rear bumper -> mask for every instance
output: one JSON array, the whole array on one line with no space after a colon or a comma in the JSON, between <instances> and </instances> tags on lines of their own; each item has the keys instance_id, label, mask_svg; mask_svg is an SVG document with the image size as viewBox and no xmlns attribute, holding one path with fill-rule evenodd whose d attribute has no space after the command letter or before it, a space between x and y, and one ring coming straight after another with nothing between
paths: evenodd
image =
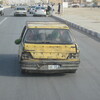
<instances>
[{"instance_id":1,"label":"rear bumper","mask_svg":"<svg viewBox=\"0 0 100 100\"><path fill-rule=\"evenodd\" d=\"M33 14L38 16L41 15L46 15L46 13L33 13Z\"/></svg>"},{"instance_id":2,"label":"rear bumper","mask_svg":"<svg viewBox=\"0 0 100 100\"><path fill-rule=\"evenodd\" d=\"M64 73L68 72L72 70L77 70L79 66L80 61L59 61L61 60L54 61L56 60L52 61L53 60L49 61L47 60L43 60L41 61L34 61L36 62L28 61L21 61L21 69L24 70L31 71L35 73ZM56 65L60 67L54 68L55 67L51 68L47 67L50 65L53 65L51 66Z\"/></svg>"},{"instance_id":3,"label":"rear bumper","mask_svg":"<svg viewBox=\"0 0 100 100\"><path fill-rule=\"evenodd\" d=\"M26 13L14 13L14 15L26 15Z\"/></svg>"}]
</instances>

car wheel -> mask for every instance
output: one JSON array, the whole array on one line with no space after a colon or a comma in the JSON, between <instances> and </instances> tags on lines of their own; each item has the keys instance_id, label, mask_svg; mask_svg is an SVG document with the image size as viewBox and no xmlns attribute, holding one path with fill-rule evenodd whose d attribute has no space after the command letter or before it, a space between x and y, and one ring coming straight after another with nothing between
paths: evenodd
<instances>
[{"instance_id":1,"label":"car wheel","mask_svg":"<svg viewBox=\"0 0 100 100\"><path fill-rule=\"evenodd\" d=\"M26 70L22 69L21 70L21 74L26 74Z\"/></svg>"},{"instance_id":2,"label":"car wheel","mask_svg":"<svg viewBox=\"0 0 100 100\"><path fill-rule=\"evenodd\" d=\"M38 15L33 15L35 17Z\"/></svg>"}]
</instances>

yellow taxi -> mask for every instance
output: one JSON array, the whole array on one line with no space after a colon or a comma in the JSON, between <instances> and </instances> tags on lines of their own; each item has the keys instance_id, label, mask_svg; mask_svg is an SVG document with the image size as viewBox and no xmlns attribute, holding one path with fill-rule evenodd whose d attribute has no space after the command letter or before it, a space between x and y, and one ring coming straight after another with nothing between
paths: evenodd
<instances>
[{"instance_id":1,"label":"yellow taxi","mask_svg":"<svg viewBox=\"0 0 100 100\"><path fill-rule=\"evenodd\" d=\"M58 22L27 22L23 30L19 39L15 40L15 43L18 44L19 44L19 54L18 52L19 60L20 64L22 73L25 72L42 73L65 73L69 72L71 73L75 73L79 66L80 61L79 56L80 51L77 45L72 37L69 27L65 24Z\"/></svg>"}]
</instances>

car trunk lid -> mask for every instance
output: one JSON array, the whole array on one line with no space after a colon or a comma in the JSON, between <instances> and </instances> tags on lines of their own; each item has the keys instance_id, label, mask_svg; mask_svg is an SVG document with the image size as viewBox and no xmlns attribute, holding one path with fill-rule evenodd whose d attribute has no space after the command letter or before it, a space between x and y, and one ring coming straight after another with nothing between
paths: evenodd
<instances>
[{"instance_id":1,"label":"car trunk lid","mask_svg":"<svg viewBox=\"0 0 100 100\"><path fill-rule=\"evenodd\" d=\"M75 46L76 48L75 44L64 45L50 44L31 44L25 43L24 47L25 51L30 52L33 58L38 59L66 59L68 57L69 53L76 53L76 49Z\"/></svg>"}]
</instances>

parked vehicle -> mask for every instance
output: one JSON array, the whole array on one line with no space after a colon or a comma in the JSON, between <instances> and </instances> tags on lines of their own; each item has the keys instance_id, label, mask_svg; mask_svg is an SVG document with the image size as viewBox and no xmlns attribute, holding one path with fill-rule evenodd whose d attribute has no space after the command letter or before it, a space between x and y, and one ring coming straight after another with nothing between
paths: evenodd
<instances>
[{"instance_id":1,"label":"parked vehicle","mask_svg":"<svg viewBox=\"0 0 100 100\"><path fill-rule=\"evenodd\" d=\"M80 4L71 4L71 7L75 8L79 8L80 6Z\"/></svg>"},{"instance_id":2,"label":"parked vehicle","mask_svg":"<svg viewBox=\"0 0 100 100\"><path fill-rule=\"evenodd\" d=\"M15 9L14 16L21 15L27 16L27 9L24 7L16 7Z\"/></svg>"},{"instance_id":3,"label":"parked vehicle","mask_svg":"<svg viewBox=\"0 0 100 100\"><path fill-rule=\"evenodd\" d=\"M22 72L32 71L34 73L65 73L69 72L71 73L75 73L79 66L80 61L79 56L80 51L77 45L72 37L71 33L68 26L59 22L27 22L27 23L24 28L19 39L16 40L15 43L20 45L19 48L19 53L18 55L21 68Z\"/></svg>"},{"instance_id":4,"label":"parked vehicle","mask_svg":"<svg viewBox=\"0 0 100 100\"><path fill-rule=\"evenodd\" d=\"M35 8L35 12L34 12L33 16L46 16L46 8L44 7L39 6Z\"/></svg>"},{"instance_id":5,"label":"parked vehicle","mask_svg":"<svg viewBox=\"0 0 100 100\"><path fill-rule=\"evenodd\" d=\"M82 3L81 2L80 7L84 8L82 7L86 7L86 4Z\"/></svg>"},{"instance_id":6,"label":"parked vehicle","mask_svg":"<svg viewBox=\"0 0 100 100\"><path fill-rule=\"evenodd\" d=\"M92 8L98 7L99 9L100 6L98 2L98 4L96 3L92 3L94 2L87 4L87 7L94 7Z\"/></svg>"}]
</instances>

